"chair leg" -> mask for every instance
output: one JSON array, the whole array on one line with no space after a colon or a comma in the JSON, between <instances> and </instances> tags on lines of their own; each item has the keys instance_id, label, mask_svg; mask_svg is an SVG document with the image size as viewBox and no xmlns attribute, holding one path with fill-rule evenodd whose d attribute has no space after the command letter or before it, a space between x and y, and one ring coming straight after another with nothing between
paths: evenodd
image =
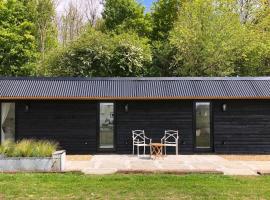
<instances>
[{"instance_id":1,"label":"chair leg","mask_svg":"<svg viewBox=\"0 0 270 200\"><path fill-rule=\"evenodd\" d=\"M139 156L139 146L137 146L137 156Z\"/></svg>"},{"instance_id":2,"label":"chair leg","mask_svg":"<svg viewBox=\"0 0 270 200\"><path fill-rule=\"evenodd\" d=\"M144 156L145 154L145 145L144 147Z\"/></svg>"},{"instance_id":3,"label":"chair leg","mask_svg":"<svg viewBox=\"0 0 270 200\"><path fill-rule=\"evenodd\" d=\"M178 155L178 145L176 145L176 155Z\"/></svg>"},{"instance_id":4,"label":"chair leg","mask_svg":"<svg viewBox=\"0 0 270 200\"><path fill-rule=\"evenodd\" d=\"M133 152L132 150L134 156L134 144L133 146Z\"/></svg>"},{"instance_id":5,"label":"chair leg","mask_svg":"<svg viewBox=\"0 0 270 200\"><path fill-rule=\"evenodd\" d=\"M165 154L166 156L166 146L164 146Z\"/></svg>"}]
</instances>

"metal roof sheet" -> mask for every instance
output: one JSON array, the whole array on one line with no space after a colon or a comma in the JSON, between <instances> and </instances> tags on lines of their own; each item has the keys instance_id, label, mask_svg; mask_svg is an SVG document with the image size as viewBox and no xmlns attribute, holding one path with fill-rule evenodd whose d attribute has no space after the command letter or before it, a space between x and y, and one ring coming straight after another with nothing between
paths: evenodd
<instances>
[{"instance_id":1,"label":"metal roof sheet","mask_svg":"<svg viewBox=\"0 0 270 200\"><path fill-rule=\"evenodd\" d=\"M0 77L0 99L58 99L78 99L82 98L89 99L170 99L198 99L203 98L207 99L218 98L225 98L229 99L238 98L242 99L251 98L270 98L270 77L180 77L141 78L71 78L53 78L21 77Z\"/></svg>"}]
</instances>

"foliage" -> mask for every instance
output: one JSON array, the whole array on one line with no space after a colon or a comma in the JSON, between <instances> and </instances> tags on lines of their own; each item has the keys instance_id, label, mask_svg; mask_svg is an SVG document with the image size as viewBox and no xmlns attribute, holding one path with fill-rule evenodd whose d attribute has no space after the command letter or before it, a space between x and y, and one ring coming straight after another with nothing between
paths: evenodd
<instances>
[{"instance_id":1,"label":"foliage","mask_svg":"<svg viewBox=\"0 0 270 200\"><path fill-rule=\"evenodd\" d=\"M78 4L70 3L68 9L56 21L55 0L0 0L0 75L9 76L43 75L56 76L237 76L264 76L270 74L270 0L159 0L154 2L150 12L146 12L144 7L135 0L105 0L102 18L97 14L101 2L92 0L82 5L86 8L80 8Z\"/></svg>"},{"instance_id":2,"label":"foliage","mask_svg":"<svg viewBox=\"0 0 270 200\"><path fill-rule=\"evenodd\" d=\"M59 29L59 41L63 47L67 46L69 43L77 39L85 30L86 25L84 22L84 17L83 13L81 13L77 3L73 1L68 2L68 7L65 13L61 14L59 21L58 29ZM92 26L91 23L90 26Z\"/></svg>"},{"instance_id":3,"label":"foliage","mask_svg":"<svg viewBox=\"0 0 270 200\"><path fill-rule=\"evenodd\" d=\"M55 143L50 141L42 140L36 141L38 140L25 140L27 139L17 142L19 143L14 143L9 141L3 142L5 143L0 146L0 154L2 154L8 157L48 157L52 156L52 153L56 151L58 145Z\"/></svg>"},{"instance_id":4,"label":"foliage","mask_svg":"<svg viewBox=\"0 0 270 200\"><path fill-rule=\"evenodd\" d=\"M150 15L148 14L144 15L144 7L141 5L135 0L105 0L104 10L102 14L104 21L106 29L110 31L116 31L114 32L121 33L126 32L130 30L134 31L141 36L146 36L150 34L151 30L151 26Z\"/></svg>"},{"instance_id":5,"label":"foliage","mask_svg":"<svg viewBox=\"0 0 270 200\"><path fill-rule=\"evenodd\" d=\"M41 54L42 61L44 59L45 53L49 51L51 49L57 46L57 35L56 24L54 23L55 17L55 9L54 0L31 0L33 1L29 1L29 6L31 6L33 11L33 23L34 21L38 49Z\"/></svg>"},{"instance_id":6,"label":"foliage","mask_svg":"<svg viewBox=\"0 0 270 200\"><path fill-rule=\"evenodd\" d=\"M142 39L134 33L126 33L118 35L109 35L90 29L87 33L83 34L78 40L73 42L70 46L65 49L58 50L50 55L45 66L48 69L47 74L53 76L87 76L85 77L94 76L138 76L144 73L144 67L148 65L151 61L151 54L149 46L146 39Z\"/></svg>"},{"instance_id":7,"label":"foliage","mask_svg":"<svg viewBox=\"0 0 270 200\"><path fill-rule=\"evenodd\" d=\"M9 140L6 141L2 144L0 146L0 154L5 155L12 155L14 151L15 147L15 143L14 143Z\"/></svg>"},{"instance_id":8,"label":"foliage","mask_svg":"<svg viewBox=\"0 0 270 200\"><path fill-rule=\"evenodd\" d=\"M182 2L184 0L159 0L153 4L151 15L153 26L151 37L154 40L165 40L168 38L169 34L173 27L174 23L176 20L178 16L178 12L180 11Z\"/></svg>"},{"instance_id":9,"label":"foliage","mask_svg":"<svg viewBox=\"0 0 270 200\"><path fill-rule=\"evenodd\" d=\"M147 43L148 41L144 38L139 38L136 34L129 32L131 33L126 33L119 35L114 36L114 47L111 58L110 63L111 69L111 76L141 76L147 73L147 68L151 61L151 53L149 45Z\"/></svg>"},{"instance_id":10,"label":"foliage","mask_svg":"<svg viewBox=\"0 0 270 200\"><path fill-rule=\"evenodd\" d=\"M31 19L32 19L31 12L29 13L28 7L23 1L11 0L7 0L3 1L0 1L0 74L7 76L20 76L29 75L33 73L33 63L36 59L37 53L36 42L35 38L34 25Z\"/></svg>"},{"instance_id":11,"label":"foliage","mask_svg":"<svg viewBox=\"0 0 270 200\"><path fill-rule=\"evenodd\" d=\"M149 71L149 75L153 76L157 76L166 77L172 76L173 69L171 67L171 63L174 57L175 51L175 50L171 44L167 41L155 41L153 42L152 43L151 49L152 51L152 66Z\"/></svg>"},{"instance_id":12,"label":"foliage","mask_svg":"<svg viewBox=\"0 0 270 200\"><path fill-rule=\"evenodd\" d=\"M219 4L215 4L213 0L195 0L184 4L176 24L172 32L171 31L170 43L176 50L173 61L170 66L173 70L173 75L184 76L221 76L244 75L256 75L258 69L261 65L262 55L266 49L262 46L267 46L267 44L263 45L264 41L259 40L260 35L257 34L249 28L240 23L239 15L232 11L236 6L234 1L227 0L219 1Z\"/></svg>"},{"instance_id":13,"label":"foliage","mask_svg":"<svg viewBox=\"0 0 270 200\"><path fill-rule=\"evenodd\" d=\"M46 72L51 76L83 76L87 77L92 76L105 76L108 69L109 63L111 56L111 49L112 49L109 38L108 36L97 31L90 30L90 31L82 35L78 40L71 43L70 46L64 49L62 48L58 49L50 54L46 63L48 71Z\"/></svg>"},{"instance_id":14,"label":"foliage","mask_svg":"<svg viewBox=\"0 0 270 200\"><path fill-rule=\"evenodd\" d=\"M252 30L252 36L254 37L253 50L253 56L255 53L255 61L256 59L260 64L259 68L258 66L252 67L253 70L251 75L269 75L270 73L270 1L266 0L260 0L262 6L260 8L256 14L253 21L249 24L247 24L248 28ZM248 70L249 68L249 61L247 60L246 64L245 62L245 66Z\"/></svg>"}]
</instances>

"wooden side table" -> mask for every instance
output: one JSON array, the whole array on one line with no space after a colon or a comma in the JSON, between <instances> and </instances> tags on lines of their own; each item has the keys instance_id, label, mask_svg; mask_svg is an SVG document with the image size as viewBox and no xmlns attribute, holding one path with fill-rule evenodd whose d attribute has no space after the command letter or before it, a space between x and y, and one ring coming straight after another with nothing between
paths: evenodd
<instances>
[{"instance_id":1,"label":"wooden side table","mask_svg":"<svg viewBox=\"0 0 270 200\"><path fill-rule=\"evenodd\" d=\"M163 148L165 145L161 143L152 143L150 144L151 152L151 157L154 156L156 157L154 158L162 157L163 155Z\"/></svg>"}]
</instances>

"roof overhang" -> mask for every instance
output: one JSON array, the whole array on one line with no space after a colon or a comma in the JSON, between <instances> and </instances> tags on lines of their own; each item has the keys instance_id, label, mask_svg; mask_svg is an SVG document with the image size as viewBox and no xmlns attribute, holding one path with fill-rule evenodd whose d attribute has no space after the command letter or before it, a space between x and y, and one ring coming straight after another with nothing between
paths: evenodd
<instances>
[{"instance_id":1,"label":"roof overhang","mask_svg":"<svg viewBox=\"0 0 270 200\"><path fill-rule=\"evenodd\" d=\"M0 97L0 101L20 100L256 100L260 99L262 100L266 100L270 99L270 97L266 96L258 97L240 97L234 96L236 97L223 96L225 97L217 96L198 96L194 97L194 96L174 97L111 97L107 96L109 97Z\"/></svg>"}]
</instances>

